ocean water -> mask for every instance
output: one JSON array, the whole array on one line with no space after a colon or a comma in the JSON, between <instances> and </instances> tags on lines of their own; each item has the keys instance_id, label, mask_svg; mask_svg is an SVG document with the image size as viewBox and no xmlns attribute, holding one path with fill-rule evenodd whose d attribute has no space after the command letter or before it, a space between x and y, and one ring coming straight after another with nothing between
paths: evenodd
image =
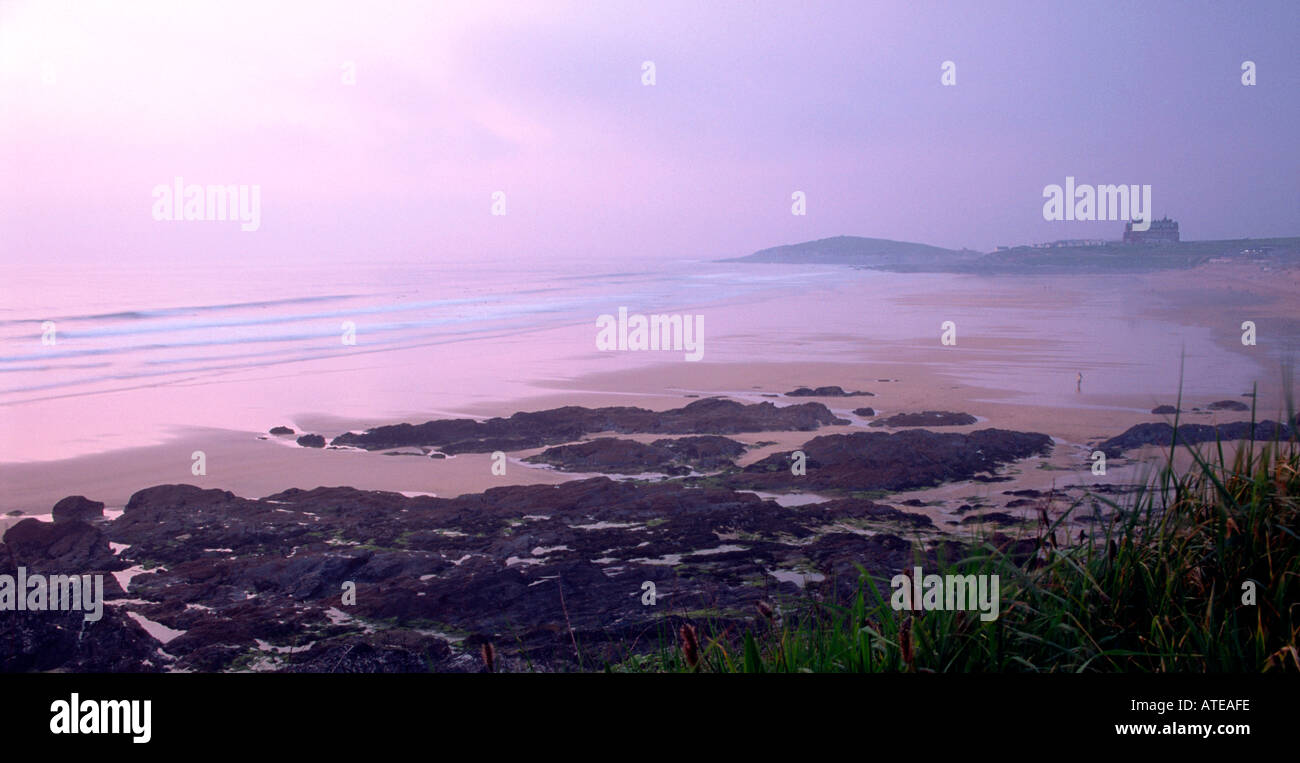
<instances>
[{"instance_id":1,"label":"ocean water","mask_svg":"<svg viewBox=\"0 0 1300 763\"><path fill-rule=\"evenodd\" d=\"M832 285L844 273L829 268L758 268L694 261L669 261L648 267L599 267L570 263L520 264L465 261L433 265L378 263L245 267L168 264L154 269L105 265L87 267L7 266L0 299L0 461L42 460L159 442L178 426L265 427L301 410L362 418L449 407L476 397L510 397L521 392L528 376L564 377L585 369L583 351L594 348L596 317L624 306L635 313L699 311L707 306ZM558 339L540 337L565 327L575 329ZM441 388L434 400L420 390Z\"/></svg>"}]
</instances>

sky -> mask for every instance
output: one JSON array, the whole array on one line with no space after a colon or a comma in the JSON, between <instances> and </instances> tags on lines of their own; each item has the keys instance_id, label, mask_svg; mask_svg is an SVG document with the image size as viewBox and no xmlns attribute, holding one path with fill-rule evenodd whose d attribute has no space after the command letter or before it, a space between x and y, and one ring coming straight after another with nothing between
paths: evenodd
<instances>
[{"instance_id":1,"label":"sky","mask_svg":"<svg viewBox=\"0 0 1300 763\"><path fill-rule=\"evenodd\" d=\"M473 264L507 260L673 261L738 256L771 246L847 233L975 249L1069 238L1118 238L1124 223L1045 221L1043 187L1064 182L1151 184L1155 215L1178 219L1185 240L1300 235L1300 3L1294 2L720 2L203 2L0 0L0 265L40 262L124 262L155 268L196 258L228 263L381 260ZM152 189L179 176L188 183L260 186L261 226L251 233L232 223L155 221ZM1255 61L1257 85L1242 85L1242 61ZM806 194L807 214L791 215L793 191ZM955 64L955 85L940 83L944 61ZM506 215L491 214L496 191L504 192ZM654 85L642 83L645 61L654 62Z\"/></svg>"}]
</instances>

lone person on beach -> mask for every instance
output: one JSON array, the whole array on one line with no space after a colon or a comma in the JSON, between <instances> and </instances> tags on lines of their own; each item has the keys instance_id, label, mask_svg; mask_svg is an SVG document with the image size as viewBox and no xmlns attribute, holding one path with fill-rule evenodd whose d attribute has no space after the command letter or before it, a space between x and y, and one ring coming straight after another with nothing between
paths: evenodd
<instances>
[{"instance_id":1,"label":"lone person on beach","mask_svg":"<svg viewBox=\"0 0 1300 763\"><path fill-rule=\"evenodd\" d=\"M1081 392L1082 379L1083 379L1081 372L1077 372L1076 392Z\"/></svg>"}]
</instances>

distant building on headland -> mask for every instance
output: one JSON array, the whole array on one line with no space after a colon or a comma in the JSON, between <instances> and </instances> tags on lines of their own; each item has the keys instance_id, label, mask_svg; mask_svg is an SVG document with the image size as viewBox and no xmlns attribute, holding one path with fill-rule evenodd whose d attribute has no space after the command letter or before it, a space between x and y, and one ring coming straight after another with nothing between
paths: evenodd
<instances>
[{"instance_id":1,"label":"distant building on headland","mask_svg":"<svg viewBox=\"0 0 1300 763\"><path fill-rule=\"evenodd\" d=\"M1180 239L1178 222L1165 217L1159 220L1152 221L1149 230L1144 231L1134 230L1132 222L1126 223L1123 239L1123 243L1140 243L1169 244L1178 243Z\"/></svg>"}]
</instances>

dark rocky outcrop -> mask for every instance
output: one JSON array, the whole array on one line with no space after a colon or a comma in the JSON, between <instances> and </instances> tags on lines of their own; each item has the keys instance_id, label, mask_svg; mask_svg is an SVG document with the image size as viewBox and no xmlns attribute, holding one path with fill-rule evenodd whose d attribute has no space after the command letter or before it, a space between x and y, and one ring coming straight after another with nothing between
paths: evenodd
<instances>
[{"instance_id":1,"label":"dark rocky outcrop","mask_svg":"<svg viewBox=\"0 0 1300 763\"><path fill-rule=\"evenodd\" d=\"M619 438L601 438L582 443L552 447L537 455L524 459L529 462L550 464L563 471L633 474L656 472L672 475L685 475L693 470L713 471L734 466L733 460L747 449L743 444L725 437L709 435L657 440L650 444Z\"/></svg>"},{"instance_id":2,"label":"dark rocky outcrop","mask_svg":"<svg viewBox=\"0 0 1300 763\"><path fill-rule=\"evenodd\" d=\"M892 427L961 426L977 423L977 419L969 414L957 412L939 411L926 411L917 413L901 413L881 419L871 423L872 427Z\"/></svg>"},{"instance_id":3,"label":"dark rocky outcrop","mask_svg":"<svg viewBox=\"0 0 1300 763\"><path fill-rule=\"evenodd\" d=\"M1288 439L1295 435L1295 430L1285 424L1272 421L1254 422L1232 422L1214 426L1203 424L1181 424L1177 430L1178 443L1191 445L1220 440L1258 440ZM1135 425L1121 434L1099 443L1096 447L1106 453L1107 457L1118 457L1128 450L1147 445L1169 446L1173 443L1174 426L1162 422Z\"/></svg>"},{"instance_id":4,"label":"dark rocky outcrop","mask_svg":"<svg viewBox=\"0 0 1300 763\"><path fill-rule=\"evenodd\" d=\"M81 574L89 570L117 568L105 534L95 526L80 520L67 520L55 523L29 518L16 523L5 532L2 541L16 563L44 572L48 571L60 574Z\"/></svg>"},{"instance_id":5,"label":"dark rocky outcrop","mask_svg":"<svg viewBox=\"0 0 1300 763\"><path fill-rule=\"evenodd\" d=\"M1246 412L1250 411L1250 406L1242 402L1234 400L1222 400L1211 403L1207 407L1208 410L1217 411L1223 411Z\"/></svg>"},{"instance_id":6,"label":"dark rocky outcrop","mask_svg":"<svg viewBox=\"0 0 1300 763\"><path fill-rule=\"evenodd\" d=\"M1163 404L1152 409L1150 413L1160 415L1170 415L1180 413L1179 409L1174 406Z\"/></svg>"},{"instance_id":7,"label":"dark rocky outcrop","mask_svg":"<svg viewBox=\"0 0 1300 763\"><path fill-rule=\"evenodd\" d=\"M861 407L863 408L858 408L853 411L854 414L861 417L871 417L875 416L875 410L871 407Z\"/></svg>"},{"instance_id":8,"label":"dark rocky outcrop","mask_svg":"<svg viewBox=\"0 0 1300 763\"><path fill-rule=\"evenodd\" d=\"M301 447L320 448L324 448L326 444L325 438L317 434L308 434L297 437L297 442Z\"/></svg>"},{"instance_id":9,"label":"dark rocky outcrop","mask_svg":"<svg viewBox=\"0 0 1300 763\"><path fill-rule=\"evenodd\" d=\"M1006 463L1033 455L1049 453L1053 442L1047 435L986 428L966 434L911 430L895 433L865 432L815 437L800 448L806 456L806 475L791 475L791 452L773 454L748 466L741 473L728 477L727 484L735 487L752 487L758 489L841 490L845 491L896 490L933 486L942 482L975 478L981 472L991 472Z\"/></svg>"},{"instance_id":10,"label":"dark rocky outcrop","mask_svg":"<svg viewBox=\"0 0 1300 763\"><path fill-rule=\"evenodd\" d=\"M447 665L452 662L452 652L447 643L441 639L422 637L416 632L405 630L342 637L311 645L300 654L292 654L282 672L303 673L420 673L428 671L431 665ZM481 664L470 655L470 659L460 661L466 669L471 670Z\"/></svg>"},{"instance_id":11,"label":"dark rocky outcrop","mask_svg":"<svg viewBox=\"0 0 1300 763\"><path fill-rule=\"evenodd\" d=\"M859 391L848 392L838 386L824 386L815 388L801 387L784 394L789 397L844 397L867 396L874 396L874 393L859 390Z\"/></svg>"},{"instance_id":12,"label":"dark rocky outcrop","mask_svg":"<svg viewBox=\"0 0 1300 763\"><path fill-rule=\"evenodd\" d=\"M97 527L77 520L57 524L26 520L11 528L0 548L0 566L56 564L80 571L142 565L104 617L83 635L72 620L0 618L0 668L8 670L229 670L410 672L483 670L478 645L495 644L501 670L571 670L578 665L572 641L581 643L585 666L626 658L628 645L654 649L644 635L664 626L673 633L686 612L705 612L718 627L752 625L755 601L802 601L805 594L824 596L856 587L861 564L883 589L894 573L933 553L893 533L931 529L930 519L857 497L786 507L747 492L669 482L623 483L602 477L553 485L509 486L449 499L332 487L288 490L256 500L188 485L161 485L134 493L121 517ZM734 450L724 439L686 438L654 445L694 458ZM179 632L162 645L127 616L128 611ZM655 608L641 604L642 583L654 581L661 604ZM774 572L805 571L804 588ZM344 603L340 595L347 583L355 584L356 603Z\"/></svg>"},{"instance_id":13,"label":"dark rocky outcrop","mask_svg":"<svg viewBox=\"0 0 1300 763\"><path fill-rule=\"evenodd\" d=\"M710 471L734 466L733 460L745 452L746 446L738 441L715 435L702 435L656 440L652 445L664 448L673 453L677 458L701 471Z\"/></svg>"},{"instance_id":14,"label":"dark rocky outcrop","mask_svg":"<svg viewBox=\"0 0 1300 763\"><path fill-rule=\"evenodd\" d=\"M1023 518L1018 517L1002 512L990 512L978 515L970 515L963 517L959 524L963 525L982 524L986 524L990 523L1004 526L1017 524L1023 521Z\"/></svg>"},{"instance_id":15,"label":"dark rocky outcrop","mask_svg":"<svg viewBox=\"0 0 1300 763\"><path fill-rule=\"evenodd\" d=\"M362 433L345 433L333 439L332 444L353 446L371 450L410 446L433 446L448 454L521 450L577 441L589 434L608 432L623 434L731 434L768 431L811 431L826 425L849 423L836 417L821 403L809 403L780 407L767 402L748 405L720 398L709 398L695 401L681 408L660 412L634 407L590 408L571 406L535 412L519 412L507 418L493 418L482 422L469 419L437 420L418 425L402 424L377 427Z\"/></svg>"},{"instance_id":16,"label":"dark rocky outcrop","mask_svg":"<svg viewBox=\"0 0 1300 763\"><path fill-rule=\"evenodd\" d=\"M292 428L285 426L276 426L269 429L269 434L274 435L291 435L296 434Z\"/></svg>"},{"instance_id":17,"label":"dark rocky outcrop","mask_svg":"<svg viewBox=\"0 0 1300 763\"><path fill-rule=\"evenodd\" d=\"M159 670L163 660L155 653L158 645L140 626L115 607L104 605L98 620L87 620L87 612L80 609L0 612L0 673L60 670L78 672L143 672ZM30 580L32 575L102 576L105 601L124 595L112 572L128 566L112 554L106 536L99 528L78 519L65 519L54 523L28 518L9 528L0 544L0 574L15 579L21 566Z\"/></svg>"},{"instance_id":18,"label":"dark rocky outcrop","mask_svg":"<svg viewBox=\"0 0 1300 763\"><path fill-rule=\"evenodd\" d=\"M83 496L69 496L57 502L52 509L52 518L55 523L73 520L89 520L103 517L104 503L90 500Z\"/></svg>"},{"instance_id":19,"label":"dark rocky outcrop","mask_svg":"<svg viewBox=\"0 0 1300 763\"><path fill-rule=\"evenodd\" d=\"M1008 495L1029 498L1039 498L1044 497L1044 493L1035 489L1019 489L1013 490L1003 491L1003 495Z\"/></svg>"},{"instance_id":20,"label":"dark rocky outcrop","mask_svg":"<svg viewBox=\"0 0 1300 763\"><path fill-rule=\"evenodd\" d=\"M95 672L157 672L164 661L157 653L158 645L138 624L118 608L105 606L99 621L86 621L83 611L5 612L0 618L0 673L60 671L84 673ZM16 571L0 569L0 574L14 575Z\"/></svg>"}]
</instances>

